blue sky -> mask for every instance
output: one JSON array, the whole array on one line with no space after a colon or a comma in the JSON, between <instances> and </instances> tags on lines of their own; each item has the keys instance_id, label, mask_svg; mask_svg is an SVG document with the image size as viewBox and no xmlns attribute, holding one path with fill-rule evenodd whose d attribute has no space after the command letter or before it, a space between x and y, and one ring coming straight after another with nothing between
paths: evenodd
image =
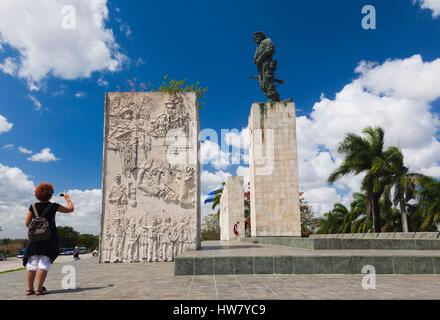
<instances>
[{"instance_id":1,"label":"blue sky","mask_svg":"<svg viewBox=\"0 0 440 320\"><path fill-rule=\"evenodd\" d=\"M135 79L138 87L143 83L149 84L152 89L157 88L164 74L191 82L199 81L209 88L200 114L201 128L240 130L246 128L251 102L264 100L256 82L247 77L256 74L253 58L255 47L252 38L253 31L264 30L276 43L279 66L278 76L287 82L279 88L283 98L292 97L297 105L298 131L305 126L324 132L318 110L313 118L313 108L330 110L343 104L335 95L361 77L364 90L381 98L384 94L396 99L411 99L416 115L422 112L428 124L422 139L427 145L438 138L438 117L439 107L436 88L418 95L405 96L406 86L413 88L418 84L390 82L377 89L373 64L365 64L364 74L354 72L362 61L376 62L378 78L381 72L395 80L405 68L405 60L421 67L411 68L402 76L432 80L440 53L440 17L436 16L440 7L438 2L403 0L364 1L360 0L310 1L255 0L229 1L113 1L96 0L104 24L98 28L84 29L82 22L90 18L94 7L83 5L78 1L76 12L79 18L76 32L84 32L84 43L74 43L76 50L65 39L67 30L52 29L51 20L59 17L37 15L39 8L29 7L31 18L21 28L30 28L29 33L17 33L5 22L0 22L0 63L3 67L0 77L0 113L13 128L0 133L0 160L5 172L12 168L19 168L25 182L52 181L59 190L97 190L101 189L104 92L131 90L126 81ZM332 202L345 201L358 183L356 179L331 190L317 177L328 172L308 172L307 166L331 169L337 162L337 156L331 153L335 143L322 141L321 145L331 152L321 154L318 149L305 150L302 167L305 176L303 190L311 190L309 199L320 211ZM244 173L246 165L220 167L205 165L206 188L212 187L228 174L235 174L239 166ZM438 169L439 150L436 143L425 159L410 159L412 168L436 174ZM377 12L377 30L365 30L361 28L362 6L373 3ZM25 19L11 0L0 5L0 20L7 16ZM41 162L27 159L48 147L57 161ZM107 48L103 55L92 53L89 62L89 41L102 41ZM69 2L61 0L45 0L43 6L53 3L58 9ZM0 190L10 190L10 180L0 182ZM407 151L410 155L416 150L412 142L408 142ZM24 154L18 151L19 146L32 150L32 154ZM380 123L380 113L368 116ZM405 130L396 126L390 126L390 132ZM15 62L11 68L6 68L6 59ZM339 131L334 133L334 142L342 137ZM26 51L39 45L45 46L35 51ZM397 64L386 66L386 60L393 60ZM9 207L15 199L3 200ZM38 65L47 65L47 70L40 71ZM339 199L329 200L330 195L339 195ZM31 66L24 64L26 54ZM27 190L29 184L16 190ZM99 68L94 61L103 62ZM408 111L408 119L414 116Z\"/></svg>"}]
</instances>

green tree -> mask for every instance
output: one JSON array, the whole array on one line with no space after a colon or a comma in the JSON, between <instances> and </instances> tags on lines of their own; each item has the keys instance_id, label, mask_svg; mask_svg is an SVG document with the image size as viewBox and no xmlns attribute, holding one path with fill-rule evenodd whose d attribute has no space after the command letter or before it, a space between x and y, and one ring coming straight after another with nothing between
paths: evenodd
<instances>
[{"instance_id":1,"label":"green tree","mask_svg":"<svg viewBox=\"0 0 440 320\"><path fill-rule=\"evenodd\" d=\"M207 241L220 240L220 229L219 216L216 214L211 214L205 217L204 218L202 224L202 239L203 241Z\"/></svg>"},{"instance_id":2,"label":"green tree","mask_svg":"<svg viewBox=\"0 0 440 320\"><path fill-rule=\"evenodd\" d=\"M387 162L392 157L394 150L383 150L384 142L384 132L382 128L378 127L375 128L369 127L362 130L366 138L352 133L348 134L338 147L338 152L344 154L345 158L343 162L330 176L328 180L332 183L347 175L352 174L359 175L357 174L366 173L362 183L362 188L367 192L367 220L371 218L373 219L374 232L381 232L381 225L379 201L384 191L384 177L387 172Z\"/></svg>"},{"instance_id":3,"label":"green tree","mask_svg":"<svg viewBox=\"0 0 440 320\"><path fill-rule=\"evenodd\" d=\"M245 219L249 218L250 216L250 191L246 191L245 193L244 191L244 215Z\"/></svg>"},{"instance_id":4,"label":"green tree","mask_svg":"<svg viewBox=\"0 0 440 320\"><path fill-rule=\"evenodd\" d=\"M317 232L319 234L334 234L339 233L340 228L349 212L349 211L342 203L336 203L332 211L325 213L323 217L319 221L319 228Z\"/></svg>"},{"instance_id":5,"label":"green tree","mask_svg":"<svg viewBox=\"0 0 440 320\"><path fill-rule=\"evenodd\" d=\"M216 210L216 208L220 206L220 202L223 190L220 190L215 194L214 199L212 203L211 208L212 210ZM219 207L215 213L218 217L220 213L220 208Z\"/></svg>"},{"instance_id":6,"label":"green tree","mask_svg":"<svg viewBox=\"0 0 440 320\"><path fill-rule=\"evenodd\" d=\"M72 227L64 226L66 227L57 227L58 232L60 239L60 246L63 247L73 247L78 245L79 241L79 232L75 231Z\"/></svg>"},{"instance_id":7,"label":"green tree","mask_svg":"<svg viewBox=\"0 0 440 320\"><path fill-rule=\"evenodd\" d=\"M331 212L326 213L319 221L319 228L317 232L322 234L341 233L365 233L371 229L371 222L366 221L367 196L363 193L354 193L352 202L349 209L344 205L340 203L335 204L335 205Z\"/></svg>"},{"instance_id":8,"label":"green tree","mask_svg":"<svg viewBox=\"0 0 440 320\"><path fill-rule=\"evenodd\" d=\"M420 185L416 191L417 211L421 218L421 222L420 231L437 231L440 220L440 181L437 180L431 177L426 177L420 180Z\"/></svg>"},{"instance_id":9,"label":"green tree","mask_svg":"<svg viewBox=\"0 0 440 320\"><path fill-rule=\"evenodd\" d=\"M85 247L89 248L87 249L92 249L97 248L99 244L99 237L94 235L88 234L80 234L78 240L78 246Z\"/></svg>"},{"instance_id":10,"label":"green tree","mask_svg":"<svg viewBox=\"0 0 440 320\"><path fill-rule=\"evenodd\" d=\"M301 224L301 228L302 236L307 238L310 234L314 233L317 227L319 222L318 220L314 215L312 206L304 199L304 195L303 192L300 192L300 206Z\"/></svg>"},{"instance_id":11,"label":"green tree","mask_svg":"<svg viewBox=\"0 0 440 320\"><path fill-rule=\"evenodd\" d=\"M351 226L350 233L365 233L372 229L372 225L371 220L366 220L367 212L367 197L365 193L359 192L353 193L353 200L350 206L350 214Z\"/></svg>"},{"instance_id":12,"label":"green tree","mask_svg":"<svg viewBox=\"0 0 440 320\"><path fill-rule=\"evenodd\" d=\"M392 196L392 204L399 206L401 218L401 228L403 232L409 232L408 215L408 202L413 199L415 195L414 193L417 186L420 181L426 177L424 175L416 173L410 173L408 168L404 164L404 157L400 149L396 147L391 147L388 149L392 151L392 153L390 161L388 161L389 171L388 177L385 177L384 203L387 205L391 204L391 198L392 188L394 192Z\"/></svg>"},{"instance_id":13,"label":"green tree","mask_svg":"<svg viewBox=\"0 0 440 320\"><path fill-rule=\"evenodd\" d=\"M5 238L1 240L2 245L7 246L11 241L11 239L9 238Z\"/></svg>"}]
</instances>

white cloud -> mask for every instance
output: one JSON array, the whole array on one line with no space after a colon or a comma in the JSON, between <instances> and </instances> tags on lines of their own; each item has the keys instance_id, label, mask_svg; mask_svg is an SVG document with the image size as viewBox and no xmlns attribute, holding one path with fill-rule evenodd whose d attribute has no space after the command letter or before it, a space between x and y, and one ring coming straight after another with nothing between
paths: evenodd
<instances>
[{"instance_id":1,"label":"white cloud","mask_svg":"<svg viewBox=\"0 0 440 320\"><path fill-rule=\"evenodd\" d=\"M240 131L235 129L226 132L222 129L222 134L223 138L222 143L222 148L216 141L206 140L201 142L200 156L200 160L203 165L211 164L216 170L224 170L228 168L232 165L244 164L248 164L249 134L248 128L245 128Z\"/></svg>"},{"instance_id":2,"label":"white cloud","mask_svg":"<svg viewBox=\"0 0 440 320\"><path fill-rule=\"evenodd\" d=\"M35 162L39 162L46 163L61 160L57 158L51 150L50 148L44 148L44 149L28 158L29 161Z\"/></svg>"},{"instance_id":3,"label":"white cloud","mask_svg":"<svg viewBox=\"0 0 440 320\"><path fill-rule=\"evenodd\" d=\"M70 196L76 210L71 214L57 214L57 225L62 226L69 226L82 233L85 233L99 235L101 227L100 225L102 201L102 192L100 189L86 190L73 190L68 190L67 192ZM54 197L53 202L57 202L61 204L65 202L61 197Z\"/></svg>"},{"instance_id":4,"label":"white cloud","mask_svg":"<svg viewBox=\"0 0 440 320\"><path fill-rule=\"evenodd\" d=\"M246 128L244 128L239 132L236 130L230 132L225 134L225 140L227 144L232 146L238 149L248 150L249 148L249 144L250 140L249 135L249 130L247 126Z\"/></svg>"},{"instance_id":5,"label":"white cloud","mask_svg":"<svg viewBox=\"0 0 440 320\"><path fill-rule=\"evenodd\" d=\"M12 123L8 122L7 118L3 117L5 116L0 115L0 134L7 132L12 129L13 125Z\"/></svg>"},{"instance_id":6,"label":"white cloud","mask_svg":"<svg viewBox=\"0 0 440 320\"><path fill-rule=\"evenodd\" d=\"M35 97L34 96L29 94L28 96L30 100L31 100L33 104L35 109L38 111L40 111L42 107L42 103Z\"/></svg>"},{"instance_id":7,"label":"white cloud","mask_svg":"<svg viewBox=\"0 0 440 320\"><path fill-rule=\"evenodd\" d=\"M27 238L24 222L25 216L28 209L31 204L36 201L34 194L35 185L28 175L18 168L10 167L0 164L0 194L2 194L0 201L0 225L3 231L0 234L0 238ZM99 234L100 228L101 200L101 190L96 189L90 190L75 190L68 191L75 206L75 212L72 214L57 214L56 220L58 225L67 225L82 233ZM55 197L50 201L65 204L64 200L59 197Z\"/></svg>"},{"instance_id":8,"label":"white cloud","mask_svg":"<svg viewBox=\"0 0 440 320\"><path fill-rule=\"evenodd\" d=\"M222 183L226 181L228 176L231 176L231 174L227 172L221 171L217 171L213 173L202 169L201 178L201 198L200 196L201 214L202 218L212 213L213 211L211 207L211 202L205 205L204 202L209 192L221 186Z\"/></svg>"},{"instance_id":9,"label":"white cloud","mask_svg":"<svg viewBox=\"0 0 440 320\"><path fill-rule=\"evenodd\" d=\"M440 0L412 0L415 2L413 3L417 3L424 9L428 9L432 11L432 15L433 17L437 17L440 16Z\"/></svg>"},{"instance_id":10,"label":"white cloud","mask_svg":"<svg viewBox=\"0 0 440 320\"><path fill-rule=\"evenodd\" d=\"M440 166L434 166L427 168L423 168L420 170L423 174L434 177L438 179L440 178Z\"/></svg>"},{"instance_id":11,"label":"white cloud","mask_svg":"<svg viewBox=\"0 0 440 320\"><path fill-rule=\"evenodd\" d=\"M32 154L33 152L33 151L21 146L19 146L18 149L20 153L25 154Z\"/></svg>"},{"instance_id":12,"label":"white cloud","mask_svg":"<svg viewBox=\"0 0 440 320\"><path fill-rule=\"evenodd\" d=\"M202 170L201 177L201 190L202 194L206 194L215 189L219 187L222 183L226 181L227 177L232 175L230 173L222 171L217 171L214 173L204 170Z\"/></svg>"},{"instance_id":13,"label":"white cloud","mask_svg":"<svg viewBox=\"0 0 440 320\"><path fill-rule=\"evenodd\" d=\"M101 76L100 76L97 81L98 85L102 86L103 87L107 87L109 86L109 82Z\"/></svg>"},{"instance_id":14,"label":"white cloud","mask_svg":"<svg viewBox=\"0 0 440 320\"><path fill-rule=\"evenodd\" d=\"M71 13L63 12L63 7L73 3L69 0L49 0L29 1L1 0L0 5L0 45L7 45L18 51L17 57L6 57L2 63L0 69L7 74L14 75L26 80L31 90L37 90L41 81L49 75L69 80L80 78L87 78L94 72L117 71L127 58L121 53L118 45L115 40L111 29L107 29L108 9L106 0L78 0L74 2L75 16L75 29L64 28Z\"/></svg>"},{"instance_id":15,"label":"white cloud","mask_svg":"<svg viewBox=\"0 0 440 320\"><path fill-rule=\"evenodd\" d=\"M236 170L236 176L242 176L244 181L244 190L246 191L249 189L248 186L250 179L250 171L249 167L239 166Z\"/></svg>"},{"instance_id":16,"label":"white cloud","mask_svg":"<svg viewBox=\"0 0 440 320\"><path fill-rule=\"evenodd\" d=\"M377 65L366 62L361 62L356 70L360 75L359 81L361 86L367 91L377 95L385 94L386 96L398 98L404 100L406 99L424 103L432 101L436 99L440 96L440 88L437 84L440 72L440 58L430 62L424 62L420 55L415 55L409 58L390 60L381 65Z\"/></svg>"},{"instance_id":17,"label":"white cloud","mask_svg":"<svg viewBox=\"0 0 440 320\"><path fill-rule=\"evenodd\" d=\"M419 54L406 59L389 60L382 64L361 62L356 69L358 77L344 87L333 100L323 97L315 104L309 117L302 116L297 118L297 129L299 156L299 168L301 189L305 192L305 197L315 208L318 214L322 214L340 200L347 204L352 193L359 191L362 176L346 177L333 186L328 186L327 179L329 175L344 158L336 151L339 143L347 133L361 134L363 128L370 126L381 126L385 131L385 147L399 144L405 156L405 163L411 171L436 173L437 168L440 164L440 141L436 138L440 125L439 116L432 109L431 103L440 98L440 88L434 84L440 83L440 58L431 62L423 60Z\"/></svg>"},{"instance_id":18,"label":"white cloud","mask_svg":"<svg viewBox=\"0 0 440 320\"><path fill-rule=\"evenodd\" d=\"M211 140L206 140L201 143L200 150L200 158L201 164L205 165L211 163L214 168L218 170L225 169L229 167L231 163L230 158L228 153L221 150L219 145L215 142L209 141Z\"/></svg>"},{"instance_id":19,"label":"white cloud","mask_svg":"<svg viewBox=\"0 0 440 320\"><path fill-rule=\"evenodd\" d=\"M124 23L121 23L119 28L120 32L121 32L127 37L125 38L131 39L132 31L130 27L127 23L123 22Z\"/></svg>"},{"instance_id":20,"label":"white cloud","mask_svg":"<svg viewBox=\"0 0 440 320\"><path fill-rule=\"evenodd\" d=\"M86 95L86 93L84 92L77 92L75 95L76 98L84 98Z\"/></svg>"},{"instance_id":21,"label":"white cloud","mask_svg":"<svg viewBox=\"0 0 440 320\"><path fill-rule=\"evenodd\" d=\"M316 188L313 188L304 193L304 197L307 202L312 205L314 213L320 213L322 214L329 211L333 208L335 203L343 201L341 197L334 188L330 187L320 187Z\"/></svg>"},{"instance_id":22,"label":"white cloud","mask_svg":"<svg viewBox=\"0 0 440 320\"><path fill-rule=\"evenodd\" d=\"M0 225L3 231L0 234L1 238L26 238L26 235L24 221L28 207L32 202L34 187L33 183L26 174L25 174L18 168L10 167L0 164L0 192L2 196L0 200Z\"/></svg>"},{"instance_id":23,"label":"white cloud","mask_svg":"<svg viewBox=\"0 0 440 320\"><path fill-rule=\"evenodd\" d=\"M7 57L0 65L0 71L11 76L15 76L18 68L17 64L15 59L11 57Z\"/></svg>"},{"instance_id":24,"label":"white cloud","mask_svg":"<svg viewBox=\"0 0 440 320\"><path fill-rule=\"evenodd\" d=\"M11 150L15 149L15 145L13 144L7 144L3 146L2 149L5 150Z\"/></svg>"}]
</instances>

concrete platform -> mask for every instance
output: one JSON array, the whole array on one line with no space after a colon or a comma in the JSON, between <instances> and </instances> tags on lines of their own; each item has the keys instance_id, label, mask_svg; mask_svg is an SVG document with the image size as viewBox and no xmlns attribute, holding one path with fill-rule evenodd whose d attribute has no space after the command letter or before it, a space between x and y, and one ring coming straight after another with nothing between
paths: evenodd
<instances>
[{"instance_id":1,"label":"concrete platform","mask_svg":"<svg viewBox=\"0 0 440 320\"><path fill-rule=\"evenodd\" d=\"M363 266L370 265L375 266L377 274L440 274L440 251L436 250L327 250L314 250L282 246L241 242L203 242L201 251L189 252L175 259L174 269L175 275L215 275L260 274L361 274Z\"/></svg>"}]
</instances>

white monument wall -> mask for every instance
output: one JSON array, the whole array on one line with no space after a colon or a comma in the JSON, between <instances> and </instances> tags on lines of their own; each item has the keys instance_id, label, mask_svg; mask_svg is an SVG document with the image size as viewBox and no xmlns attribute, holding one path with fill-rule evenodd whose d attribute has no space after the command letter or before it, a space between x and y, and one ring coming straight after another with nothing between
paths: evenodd
<instances>
[{"instance_id":1,"label":"white monument wall","mask_svg":"<svg viewBox=\"0 0 440 320\"><path fill-rule=\"evenodd\" d=\"M199 122L195 94L191 93L171 95L155 92L153 93L110 93L106 94L105 111L103 170L103 196L100 253L100 262L140 262L173 261L174 257L188 250L196 250L200 245L200 207L199 203L200 171L198 161L198 140Z\"/></svg>"}]
</instances>

